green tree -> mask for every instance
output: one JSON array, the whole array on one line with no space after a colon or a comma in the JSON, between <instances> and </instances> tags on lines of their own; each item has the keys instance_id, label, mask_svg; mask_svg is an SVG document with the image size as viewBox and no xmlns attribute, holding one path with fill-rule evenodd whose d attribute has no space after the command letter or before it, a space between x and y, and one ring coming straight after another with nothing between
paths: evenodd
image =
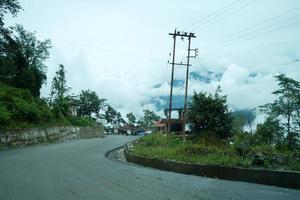
<instances>
[{"instance_id":1,"label":"green tree","mask_svg":"<svg viewBox=\"0 0 300 200\"><path fill-rule=\"evenodd\" d=\"M109 105L108 105L105 113L104 116L105 119L107 124L110 124L113 128L117 128L121 126L121 124L125 123L125 121L122 117L120 112L116 111L114 108Z\"/></svg>"},{"instance_id":2,"label":"green tree","mask_svg":"<svg viewBox=\"0 0 300 200\"><path fill-rule=\"evenodd\" d=\"M29 89L34 96L39 96L41 87L45 83L46 79L46 67L43 62L49 57L49 49L51 48L51 44L50 40L40 41L36 39L35 33L32 33L25 30L21 25L17 25L9 30L4 29L0 31L0 81L11 86L20 88Z\"/></svg>"},{"instance_id":3,"label":"green tree","mask_svg":"<svg viewBox=\"0 0 300 200\"><path fill-rule=\"evenodd\" d=\"M143 110L143 116L139 121L138 123L143 126L147 129L151 129L154 122L159 120L161 118L156 114L154 114L156 113L148 109L144 109L146 110Z\"/></svg>"},{"instance_id":4,"label":"green tree","mask_svg":"<svg viewBox=\"0 0 300 200\"><path fill-rule=\"evenodd\" d=\"M200 133L208 132L213 134L218 137L223 139L227 139L232 137L232 126L233 118L231 114L228 109L227 102L227 97L220 95L221 90L219 86L214 95L204 92L194 93L190 102L189 101L189 105L188 120L192 123L191 127L193 132L197 134L202 134Z\"/></svg>"},{"instance_id":5,"label":"green tree","mask_svg":"<svg viewBox=\"0 0 300 200\"><path fill-rule=\"evenodd\" d=\"M132 113L129 113L126 115L127 121L128 124L132 126L135 126L137 122L136 116L131 112Z\"/></svg>"},{"instance_id":6,"label":"green tree","mask_svg":"<svg viewBox=\"0 0 300 200\"><path fill-rule=\"evenodd\" d=\"M98 116L100 111L104 106L106 99L100 99L95 91L87 90L82 90L79 96L79 108L78 112L80 116L86 116L91 117L94 113L94 115Z\"/></svg>"},{"instance_id":7,"label":"green tree","mask_svg":"<svg viewBox=\"0 0 300 200\"><path fill-rule=\"evenodd\" d=\"M50 98L50 105L52 106L57 117L63 117L68 115L69 114L70 102L72 99L69 94L71 88L67 86L66 81L66 71L63 65L59 65L59 67L58 71L56 71L55 75L52 81L52 84Z\"/></svg>"},{"instance_id":8,"label":"green tree","mask_svg":"<svg viewBox=\"0 0 300 200\"><path fill-rule=\"evenodd\" d=\"M267 117L264 123L260 124L257 125L257 129L255 134L254 135L254 136L257 140L258 143L263 144L274 145L278 145L278 146L282 144L284 139L284 133L283 129L280 125L280 121L276 118L270 116L268 117Z\"/></svg>"},{"instance_id":9,"label":"green tree","mask_svg":"<svg viewBox=\"0 0 300 200\"><path fill-rule=\"evenodd\" d=\"M298 140L299 134L295 125L298 119L297 114L300 109L300 83L297 81L287 77L283 74L274 76L278 83L279 89L273 92L272 94L276 95L277 99L272 103L265 104L264 106L261 106L261 110L266 113L269 117L276 118L280 121L283 127L286 134L286 138L288 147L292 149L296 147Z\"/></svg>"},{"instance_id":10,"label":"green tree","mask_svg":"<svg viewBox=\"0 0 300 200\"><path fill-rule=\"evenodd\" d=\"M120 127L122 124L126 123L124 119L123 120L122 116L120 112L117 112L117 113L114 124L115 124L116 127Z\"/></svg>"},{"instance_id":11,"label":"green tree","mask_svg":"<svg viewBox=\"0 0 300 200\"><path fill-rule=\"evenodd\" d=\"M108 105L104 115L104 119L105 119L107 124L113 124L115 117L116 119L117 112L114 108L109 105Z\"/></svg>"},{"instance_id":12,"label":"green tree","mask_svg":"<svg viewBox=\"0 0 300 200\"><path fill-rule=\"evenodd\" d=\"M14 16L16 16L21 8L21 7L18 1L16 0L1 0L0 3L0 26L1 28L4 24L3 19L5 14L9 13L13 15Z\"/></svg>"}]
</instances>

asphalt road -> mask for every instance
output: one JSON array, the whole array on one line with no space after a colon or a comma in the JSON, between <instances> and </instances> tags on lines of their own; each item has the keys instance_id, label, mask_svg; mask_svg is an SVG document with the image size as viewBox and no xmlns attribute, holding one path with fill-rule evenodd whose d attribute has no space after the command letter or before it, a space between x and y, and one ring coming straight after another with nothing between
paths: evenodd
<instances>
[{"instance_id":1,"label":"asphalt road","mask_svg":"<svg viewBox=\"0 0 300 200\"><path fill-rule=\"evenodd\" d=\"M295 190L269 186L247 183L219 180L156 170L135 165L112 160L105 157L105 153L109 150L122 145L127 142L134 139L133 137L119 136L111 136L106 138L98 139L81 140L65 143L39 146L22 149L4 151L0 152L0 200L60 200L64 199L69 200L75 200L79 199L86 200L98 199L109 200L128 200L132 199L136 200L159 199L178 199L182 200L189 199L260 199L270 199L274 200L279 199L300 200L300 190Z\"/></svg>"}]
</instances>

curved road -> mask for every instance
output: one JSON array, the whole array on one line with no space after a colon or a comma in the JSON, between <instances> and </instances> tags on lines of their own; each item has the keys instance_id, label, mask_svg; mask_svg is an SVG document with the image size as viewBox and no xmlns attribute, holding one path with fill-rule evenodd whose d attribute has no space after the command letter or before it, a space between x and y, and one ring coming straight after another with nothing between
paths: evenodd
<instances>
[{"instance_id":1,"label":"curved road","mask_svg":"<svg viewBox=\"0 0 300 200\"><path fill-rule=\"evenodd\" d=\"M300 200L300 190L296 190L239 182L226 181L162 171L138 166L134 164L130 164L112 160L106 158L105 153L109 150L122 145L129 141L134 139L134 137L119 136L110 136L106 138L100 139L79 140L72 142L39 146L22 149L4 151L0 152L0 199L3 200L65 200L75 200L79 199L86 200L98 199L109 200L123 200L172 199L177 199L181 200L188 199L271 199L273 200L278 199Z\"/></svg>"}]
</instances>

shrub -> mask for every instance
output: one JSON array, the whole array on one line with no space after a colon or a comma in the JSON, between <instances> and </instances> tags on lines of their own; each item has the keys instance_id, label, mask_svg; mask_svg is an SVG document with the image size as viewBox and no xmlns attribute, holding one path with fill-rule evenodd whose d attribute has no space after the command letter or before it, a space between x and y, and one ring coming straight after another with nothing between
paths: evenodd
<instances>
[{"instance_id":1,"label":"shrub","mask_svg":"<svg viewBox=\"0 0 300 200\"><path fill-rule=\"evenodd\" d=\"M221 91L219 87L215 93L216 94L210 94L203 92L198 93L194 93L189 103L189 107L188 118L191 123L192 132L195 134L201 135L204 131L208 131L218 137L222 139L228 139L232 137L232 125L233 119L228 109L226 96L219 95Z\"/></svg>"},{"instance_id":2,"label":"shrub","mask_svg":"<svg viewBox=\"0 0 300 200\"><path fill-rule=\"evenodd\" d=\"M30 126L34 124L42 125L51 123L53 120L53 115L50 109L46 103L39 99L32 96L29 90L15 88L3 85L0 85L0 127L5 129L8 128L25 128Z\"/></svg>"},{"instance_id":3,"label":"shrub","mask_svg":"<svg viewBox=\"0 0 300 200\"><path fill-rule=\"evenodd\" d=\"M96 126L97 124L95 120L89 117L67 117L66 120L71 124L69 125L78 126Z\"/></svg>"},{"instance_id":4,"label":"shrub","mask_svg":"<svg viewBox=\"0 0 300 200\"><path fill-rule=\"evenodd\" d=\"M1 125L3 122L3 124L8 121L9 121L11 116L10 112L8 112L8 111L4 105L0 104L0 121Z\"/></svg>"}]
</instances>

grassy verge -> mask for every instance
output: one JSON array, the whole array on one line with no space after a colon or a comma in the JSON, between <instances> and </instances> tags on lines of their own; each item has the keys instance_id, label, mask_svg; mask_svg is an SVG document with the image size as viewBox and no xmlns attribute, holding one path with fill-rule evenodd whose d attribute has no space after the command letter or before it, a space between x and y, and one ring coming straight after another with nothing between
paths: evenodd
<instances>
[{"instance_id":1,"label":"grassy verge","mask_svg":"<svg viewBox=\"0 0 300 200\"><path fill-rule=\"evenodd\" d=\"M166 135L155 133L144 137L134 143L133 153L141 156L154 157L162 159L166 159L191 163L228 166L252 168L262 168L280 170L300 171L300 152L298 151L291 152L289 151L281 152L270 146L258 146L252 147L245 152L241 153L241 150L234 145L226 142L208 139L199 139L191 138L183 143L181 138L173 135Z\"/></svg>"},{"instance_id":2,"label":"grassy verge","mask_svg":"<svg viewBox=\"0 0 300 200\"><path fill-rule=\"evenodd\" d=\"M38 128L36 127L44 128L58 126L95 126L97 125L96 121L91 118L87 117L72 117L56 118L53 113L52 110L45 100L32 96L29 90L23 89L14 88L9 86L4 85L0 83L0 131L19 130L19 129Z\"/></svg>"}]
</instances>

